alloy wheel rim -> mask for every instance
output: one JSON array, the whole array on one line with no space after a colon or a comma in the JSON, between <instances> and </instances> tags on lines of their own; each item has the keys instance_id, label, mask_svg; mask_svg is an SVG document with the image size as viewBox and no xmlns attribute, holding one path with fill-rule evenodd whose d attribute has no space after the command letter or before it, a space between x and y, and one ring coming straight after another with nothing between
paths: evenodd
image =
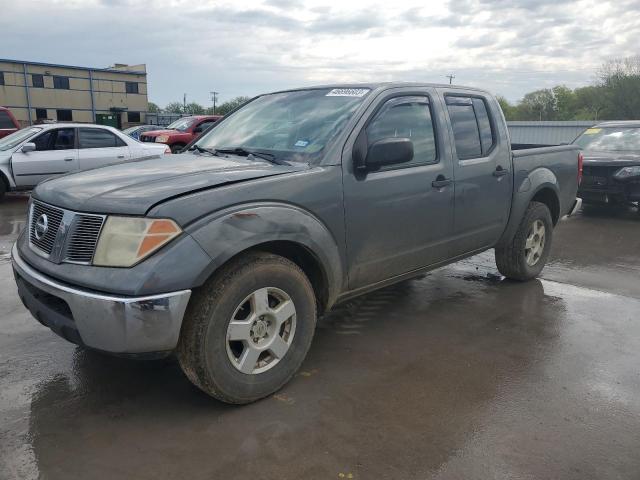
<instances>
[{"instance_id":1,"label":"alloy wheel rim","mask_svg":"<svg viewBox=\"0 0 640 480\"><path fill-rule=\"evenodd\" d=\"M525 257L526 261L529 266L534 266L539 262L544 250L546 239L546 230L544 224L541 220L534 221L529 230L525 244Z\"/></svg>"},{"instance_id":2,"label":"alloy wheel rim","mask_svg":"<svg viewBox=\"0 0 640 480\"><path fill-rule=\"evenodd\" d=\"M236 369L245 374L258 374L269 370L279 363L289 350L295 334L296 322L296 311L295 306L290 296L282 290L274 287L264 287L249 294L236 308L227 328L226 343L227 354L231 363Z\"/></svg>"}]
</instances>

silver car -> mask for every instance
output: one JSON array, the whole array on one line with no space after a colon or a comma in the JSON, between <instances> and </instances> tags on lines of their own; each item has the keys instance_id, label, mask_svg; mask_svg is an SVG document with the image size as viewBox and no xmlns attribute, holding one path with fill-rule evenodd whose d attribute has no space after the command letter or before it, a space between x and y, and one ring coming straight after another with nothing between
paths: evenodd
<instances>
[{"instance_id":1,"label":"silver car","mask_svg":"<svg viewBox=\"0 0 640 480\"><path fill-rule=\"evenodd\" d=\"M171 151L165 144L144 144L109 126L89 124L58 123L28 127L0 139L0 198L8 191L28 190L48 178L72 172L80 171L125 161L160 157Z\"/></svg>"}]
</instances>

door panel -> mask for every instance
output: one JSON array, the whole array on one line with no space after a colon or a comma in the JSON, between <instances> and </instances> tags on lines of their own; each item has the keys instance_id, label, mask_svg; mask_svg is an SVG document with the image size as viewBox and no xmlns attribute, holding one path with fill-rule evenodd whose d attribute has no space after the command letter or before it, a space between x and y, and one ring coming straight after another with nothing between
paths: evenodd
<instances>
[{"instance_id":1,"label":"door panel","mask_svg":"<svg viewBox=\"0 0 640 480\"><path fill-rule=\"evenodd\" d=\"M32 140L36 146L36 150L24 154L20 149L12 154L11 163L16 185L24 187L34 186L45 179L78 170L78 151L75 147L75 128L53 129L42 133Z\"/></svg>"},{"instance_id":2,"label":"door panel","mask_svg":"<svg viewBox=\"0 0 640 480\"><path fill-rule=\"evenodd\" d=\"M81 170L85 170L124 161L130 158L130 151L128 146L119 138L114 134L106 129L92 128L79 128L79 166Z\"/></svg>"},{"instance_id":3,"label":"door panel","mask_svg":"<svg viewBox=\"0 0 640 480\"><path fill-rule=\"evenodd\" d=\"M433 106L429 106L427 95L396 97L382 99L371 107L370 120L366 123L367 144L388 136L412 139L414 147L414 159L407 165L386 166L382 171L356 173L352 158L343 159L344 196L347 238L349 282L350 289L357 289L446 259L449 255L447 242L453 227L453 184L437 188L431 184L438 179L451 179L453 174L451 163L435 145L440 143L434 132L441 130L434 127ZM384 113L387 123L382 125L377 122Z\"/></svg>"},{"instance_id":4,"label":"door panel","mask_svg":"<svg viewBox=\"0 0 640 480\"><path fill-rule=\"evenodd\" d=\"M496 125L491 120L488 100L480 97L467 96L445 96L445 101L451 122L452 135L454 139L455 210L453 252L457 256L479 249L492 246L500 237L508 220L512 199L512 179L510 150L508 144L500 139Z\"/></svg>"}]
</instances>

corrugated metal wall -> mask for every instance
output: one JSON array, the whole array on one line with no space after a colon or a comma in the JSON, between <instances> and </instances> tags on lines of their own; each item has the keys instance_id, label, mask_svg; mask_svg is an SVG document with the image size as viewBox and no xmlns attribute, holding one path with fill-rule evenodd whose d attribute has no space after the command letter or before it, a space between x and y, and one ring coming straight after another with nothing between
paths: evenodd
<instances>
[{"instance_id":1,"label":"corrugated metal wall","mask_svg":"<svg viewBox=\"0 0 640 480\"><path fill-rule=\"evenodd\" d=\"M598 122L588 121L511 121L507 122L512 143L519 144L548 145L556 145L571 142L586 129Z\"/></svg>"}]
</instances>

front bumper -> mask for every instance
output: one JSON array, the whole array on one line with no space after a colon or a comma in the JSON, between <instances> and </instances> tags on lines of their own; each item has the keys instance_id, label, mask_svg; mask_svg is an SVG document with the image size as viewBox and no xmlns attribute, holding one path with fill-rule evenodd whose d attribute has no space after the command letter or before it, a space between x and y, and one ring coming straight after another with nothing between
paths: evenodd
<instances>
[{"instance_id":1,"label":"front bumper","mask_svg":"<svg viewBox=\"0 0 640 480\"><path fill-rule=\"evenodd\" d=\"M191 294L191 289L155 295L137 297L115 296L83 290L51 279L32 268L21 257L15 244L12 250L12 262L19 295L24 304L36 319L59 335L71 342L110 353L123 354L142 354L168 352L176 348L184 314Z\"/></svg>"}]
</instances>

